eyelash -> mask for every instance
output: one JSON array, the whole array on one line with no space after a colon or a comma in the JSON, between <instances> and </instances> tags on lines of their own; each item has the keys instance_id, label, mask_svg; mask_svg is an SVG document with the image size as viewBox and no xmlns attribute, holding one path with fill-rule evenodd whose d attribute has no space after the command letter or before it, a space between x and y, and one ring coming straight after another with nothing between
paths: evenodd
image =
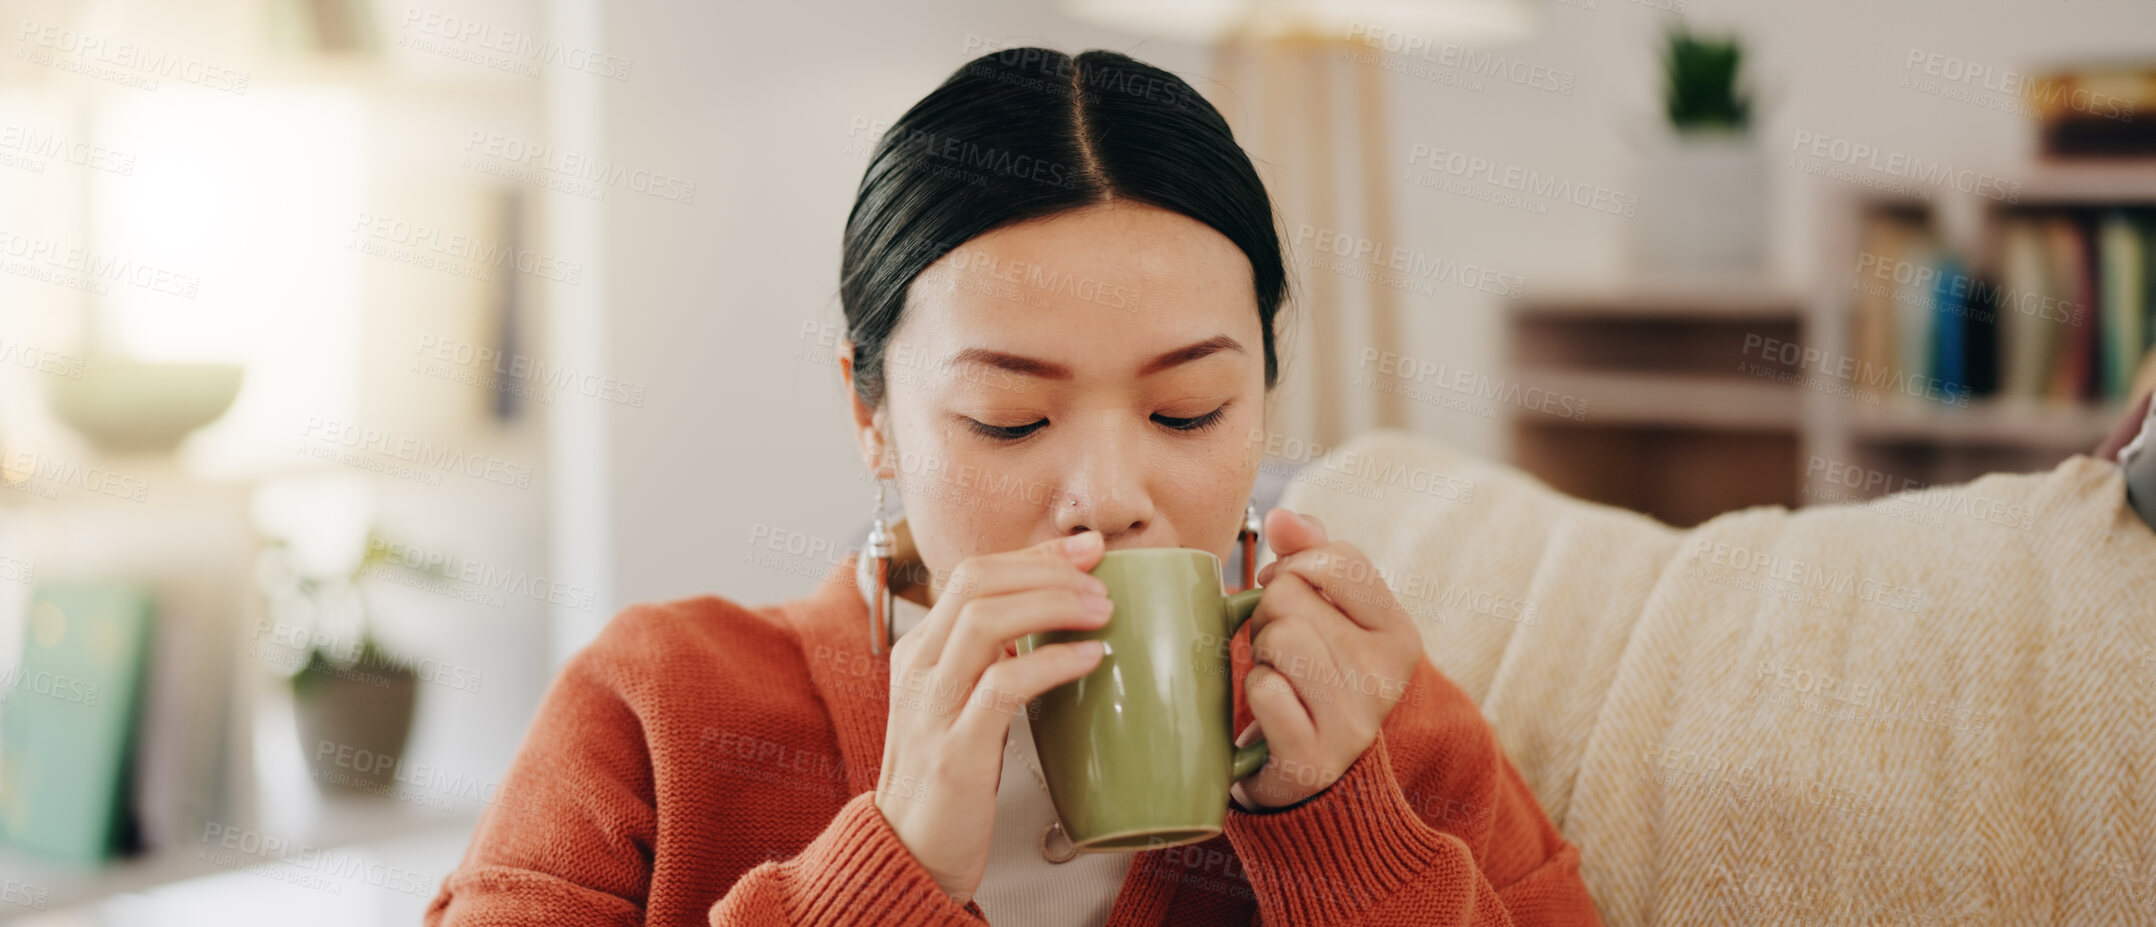
<instances>
[{"instance_id":1,"label":"eyelash","mask_svg":"<svg viewBox=\"0 0 2156 927\"><path fill-rule=\"evenodd\" d=\"M1224 419L1227 403L1199 417L1180 419L1172 418L1155 414L1151 419L1157 423L1176 431L1194 433L1207 431L1216 426Z\"/></svg>"},{"instance_id":2,"label":"eyelash","mask_svg":"<svg viewBox=\"0 0 2156 927\"><path fill-rule=\"evenodd\" d=\"M1214 428L1224 419L1227 403L1210 412L1194 418L1174 418L1155 414L1151 420L1173 431L1188 433L1200 433ZM1048 420L1044 419L1018 426L994 426L968 418L968 426L977 433L992 440L1007 442L1014 442L1029 436L1048 424Z\"/></svg>"},{"instance_id":3,"label":"eyelash","mask_svg":"<svg viewBox=\"0 0 2156 927\"><path fill-rule=\"evenodd\" d=\"M967 422L970 428L980 435L997 441L1012 442L1028 436L1048 423L1045 418L1035 422L1017 426L993 426L968 418Z\"/></svg>"}]
</instances>

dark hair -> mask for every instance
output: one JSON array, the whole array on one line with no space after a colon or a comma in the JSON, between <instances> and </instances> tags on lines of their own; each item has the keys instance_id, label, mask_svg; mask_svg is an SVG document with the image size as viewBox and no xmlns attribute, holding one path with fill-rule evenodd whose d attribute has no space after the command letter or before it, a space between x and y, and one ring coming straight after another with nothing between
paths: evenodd
<instances>
[{"instance_id":1,"label":"dark hair","mask_svg":"<svg viewBox=\"0 0 2156 927\"><path fill-rule=\"evenodd\" d=\"M1095 50L1072 56L1048 48L1001 49L968 62L897 120L881 137L869 160L845 229L839 293L854 353L856 392L871 407L882 401L884 350L914 278L926 267L972 238L1000 227L1119 199L1149 204L1203 222L1233 242L1251 263L1268 390L1278 381L1273 325L1286 289L1286 274L1271 202L1249 159L1216 109L1173 74L1118 53Z\"/></svg>"}]
</instances>

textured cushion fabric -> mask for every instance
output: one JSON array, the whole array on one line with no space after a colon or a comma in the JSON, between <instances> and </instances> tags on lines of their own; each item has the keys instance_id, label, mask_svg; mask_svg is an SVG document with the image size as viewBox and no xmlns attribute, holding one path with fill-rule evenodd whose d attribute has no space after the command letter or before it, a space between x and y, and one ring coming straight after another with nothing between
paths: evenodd
<instances>
[{"instance_id":1,"label":"textured cushion fabric","mask_svg":"<svg viewBox=\"0 0 2156 927\"><path fill-rule=\"evenodd\" d=\"M1370 554L1421 627L1432 662L1476 701L1549 816L1581 851L1583 874L1607 923L2001 923L2149 924L2156 921L2156 536L2130 512L2116 465L2079 455L2044 473L1994 476L1853 505L1744 509L1683 532L1628 512L1567 498L1523 474L1400 432L1359 436L1297 475L1282 500Z\"/></svg>"}]
</instances>

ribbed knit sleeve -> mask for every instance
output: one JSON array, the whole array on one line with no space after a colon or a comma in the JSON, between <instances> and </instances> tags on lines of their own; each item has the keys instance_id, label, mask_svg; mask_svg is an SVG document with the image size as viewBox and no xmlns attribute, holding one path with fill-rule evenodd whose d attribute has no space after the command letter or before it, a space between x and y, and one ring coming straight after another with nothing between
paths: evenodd
<instances>
[{"instance_id":1,"label":"ribbed knit sleeve","mask_svg":"<svg viewBox=\"0 0 2156 927\"><path fill-rule=\"evenodd\" d=\"M643 925L656 827L651 768L638 719L588 650L569 661L543 701L533 728L501 785L499 802L485 812L462 863L449 875L424 916L428 927L488 927L545 923L590 927Z\"/></svg>"},{"instance_id":2,"label":"ribbed knit sleeve","mask_svg":"<svg viewBox=\"0 0 2156 927\"><path fill-rule=\"evenodd\" d=\"M712 598L627 609L565 666L546 696L501 789L502 800L483 817L462 863L449 875L425 915L429 927L516 925L835 925L846 924L983 925L987 920L977 904L956 904L907 849L875 806L872 791L852 792L792 632L777 620Z\"/></svg>"},{"instance_id":3,"label":"ribbed knit sleeve","mask_svg":"<svg viewBox=\"0 0 2156 927\"><path fill-rule=\"evenodd\" d=\"M711 911L712 927L750 927L754 925L986 925L981 908L970 902L962 908L939 887L898 838L874 803L874 793L862 793L850 799L830 825L800 853L788 860L764 864L748 872Z\"/></svg>"},{"instance_id":4,"label":"ribbed knit sleeve","mask_svg":"<svg viewBox=\"0 0 2156 927\"><path fill-rule=\"evenodd\" d=\"M1231 807L1225 832L1245 867L1263 923L1271 925L1399 925L1600 924L1578 870L1578 852L1555 831L1472 702L1425 659L1417 670L1406 700L1392 710L1374 743L1325 792L1283 811L1252 813Z\"/></svg>"}]
</instances>

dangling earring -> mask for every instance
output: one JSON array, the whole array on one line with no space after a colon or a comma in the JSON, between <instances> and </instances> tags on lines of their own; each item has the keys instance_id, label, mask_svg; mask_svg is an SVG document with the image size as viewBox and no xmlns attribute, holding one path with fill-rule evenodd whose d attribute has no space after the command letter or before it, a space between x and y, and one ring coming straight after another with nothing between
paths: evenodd
<instances>
[{"instance_id":1,"label":"dangling earring","mask_svg":"<svg viewBox=\"0 0 2156 927\"><path fill-rule=\"evenodd\" d=\"M878 477L874 516L864 551L873 588L869 597L871 642L871 655L881 655L891 648L893 642L891 621L895 604L890 573L896 545L884 517L885 483Z\"/></svg>"},{"instance_id":2,"label":"dangling earring","mask_svg":"<svg viewBox=\"0 0 2156 927\"><path fill-rule=\"evenodd\" d=\"M1261 528L1261 523L1253 500L1246 503L1245 517L1237 539L1241 547L1242 589L1256 588L1256 560Z\"/></svg>"}]
</instances>

